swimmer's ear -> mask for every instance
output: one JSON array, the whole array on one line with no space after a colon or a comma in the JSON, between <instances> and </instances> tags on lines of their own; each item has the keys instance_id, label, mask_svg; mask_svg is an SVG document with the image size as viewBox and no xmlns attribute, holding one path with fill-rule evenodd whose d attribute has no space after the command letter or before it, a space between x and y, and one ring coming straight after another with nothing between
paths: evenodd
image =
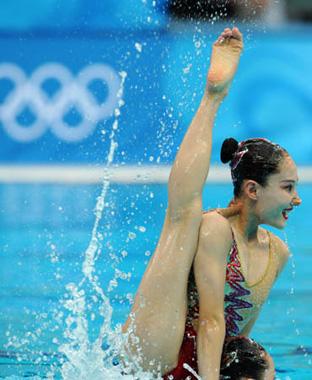
<instances>
[{"instance_id":1,"label":"swimmer's ear","mask_svg":"<svg viewBox=\"0 0 312 380\"><path fill-rule=\"evenodd\" d=\"M221 215L226 218L229 218L233 216L237 215L241 212L242 208L242 203L239 201L231 201L228 207L226 208L220 208L215 210Z\"/></svg>"},{"instance_id":2,"label":"swimmer's ear","mask_svg":"<svg viewBox=\"0 0 312 380\"><path fill-rule=\"evenodd\" d=\"M249 198L255 201L258 199L259 185L256 181L252 180L245 180L243 184L243 191L248 197Z\"/></svg>"}]
</instances>

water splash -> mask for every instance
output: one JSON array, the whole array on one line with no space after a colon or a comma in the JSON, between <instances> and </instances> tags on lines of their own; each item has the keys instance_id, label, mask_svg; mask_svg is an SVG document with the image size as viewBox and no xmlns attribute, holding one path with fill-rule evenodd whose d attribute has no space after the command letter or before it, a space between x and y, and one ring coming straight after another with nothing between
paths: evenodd
<instances>
[{"instance_id":1,"label":"water splash","mask_svg":"<svg viewBox=\"0 0 312 380\"><path fill-rule=\"evenodd\" d=\"M78 285L71 283L66 286L67 293L62 303L68 314L65 320L66 327L64 334L66 342L59 347L59 352L64 356L60 370L63 380L73 380L90 378L94 380L113 379L150 379L152 375L144 374L136 365L135 372L140 374L133 375L134 365L126 365L126 356L123 348L126 337L121 332L121 327L112 328L111 323L113 310L110 304L109 299L104 292L95 273L95 264L101 253L103 235L97 231L105 208L105 200L110 184L109 168L113 161L116 148L115 133L118 128L118 120L121 108L124 104L122 97L126 73L122 71L120 88L117 94L118 100L118 106L114 113L115 118L110 135L110 145L101 193L97 200L94 213L95 219L89 245L86 251L82 268L83 277ZM91 322L100 317L103 321L94 340L90 338ZM123 358L123 366L119 361Z\"/></svg>"}]
</instances>

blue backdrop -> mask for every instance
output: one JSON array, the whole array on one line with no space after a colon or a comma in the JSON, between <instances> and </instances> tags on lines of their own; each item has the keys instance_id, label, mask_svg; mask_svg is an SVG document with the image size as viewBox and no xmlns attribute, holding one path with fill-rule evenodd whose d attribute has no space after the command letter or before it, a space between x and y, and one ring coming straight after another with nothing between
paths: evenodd
<instances>
[{"instance_id":1,"label":"blue backdrop","mask_svg":"<svg viewBox=\"0 0 312 380\"><path fill-rule=\"evenodd\" d=\"M0 163L104 163L110 144L109 135L118 103L117 95L120 84L120 72L127 72L123 97L125 104L120 110L115 163L133 164L142 163L171 163L204 90L206 73L208 67L211 43L225 25L175 24L167 28L167 20L160 8L166 3L157 3L157 7L143 1L135 13L131 4L125 9L115 6L115 2L107 2L104 14L98 5L87 8L84 2L71 2L59 13L55 0L53 8L46 10L35 24L24 15L17 26L9 17L6 23L2 19L0 65L0 137L2 144ZM298 164L312 164L311 128L312 102L311 72L312 56L311 28L307 26L287 27L277 30L253 30L247 25L241 25L245 38L245 49L237 75L230 92L218 115L214 137L213 161L218 161L220 145L225 137L232 136L238 139L263 136L280 143L293 155ZM65 18L65 12L74 12L77 17ZM59 23L52 25L59 17Z\"/></svg>"}]
</instances>

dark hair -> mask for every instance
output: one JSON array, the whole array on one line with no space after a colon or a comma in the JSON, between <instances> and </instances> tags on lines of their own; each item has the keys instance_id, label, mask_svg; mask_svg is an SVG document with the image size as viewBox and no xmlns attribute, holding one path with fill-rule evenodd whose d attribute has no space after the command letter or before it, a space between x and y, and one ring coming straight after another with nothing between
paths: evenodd
<instances>
[{"instance_id":1,"label":"dark hair","mask_svg":"<svg viewBox=\"0 0 312 380\"><path fill-rule=\"evenodd\" d=\"M282 160L288 153L284 148L268 140L260 138L254 138L243 141L239 144L234 138L229 138L223 141L220 158L223 163L230 162L232 180L234 187L234 195L239 197L243 180L247 179L254 180L262 186L265 186L269 175L279 172L279 165Z\"/></svg>"},{"instance_id":2,"label":"dark hair","mask_svg":"<svg viewBox=\"0 0 312 380\"><path fill-rule=\"evenodd\" d=\"M255 380L262 379L264 372L269 366L267 359L265 358L266 352L264 348L253 340L242 336L238 336L236 337L231 337L226 339L223 348L220 371L221 379L228 380L237 380L243 377L249 377L255 379Z\"/></svg>"}]
</instances>

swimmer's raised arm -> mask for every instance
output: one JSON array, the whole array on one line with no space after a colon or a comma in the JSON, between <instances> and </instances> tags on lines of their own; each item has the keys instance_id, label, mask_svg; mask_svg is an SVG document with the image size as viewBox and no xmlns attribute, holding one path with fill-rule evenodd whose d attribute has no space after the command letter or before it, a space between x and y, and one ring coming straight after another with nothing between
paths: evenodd
<instances>
[{"instance_id":1,"label":"swimmer's raised arm","mask_svg":"<svg viewBox=\"0 0 312 380\"><path fill-rule=\"evenodd\" d=\"M232 235L229 222L215 211L204 215L201 223L199 243L194 263L194 269L195 279L199 297L199 319L197 335L197 353L199 374L203 380L219 380L220 366L222 351L225 335L224 304L224 291L226 271L226 259L232 243Z\"/></svg>"},{"instance_id":2,"label":"swimmer's raised arm","mask_svg":"<svg viewBox=\"0 0 312 380\"><path fill-rule=\"evenodd\" d=\"M243 44L241 34L237 28L230 29L228 27L219 37L213 46L209 71L205 91L199 107L184 138L177 155L170 174L169 183L169 205L168 209L169 217L174 220L182 218L187 212L196 210L200 215L202 208L202 192L209 170L212 141L212 131L216 114L221 102L226 95L237 68Z\"/></svg>"}]
</instances>

